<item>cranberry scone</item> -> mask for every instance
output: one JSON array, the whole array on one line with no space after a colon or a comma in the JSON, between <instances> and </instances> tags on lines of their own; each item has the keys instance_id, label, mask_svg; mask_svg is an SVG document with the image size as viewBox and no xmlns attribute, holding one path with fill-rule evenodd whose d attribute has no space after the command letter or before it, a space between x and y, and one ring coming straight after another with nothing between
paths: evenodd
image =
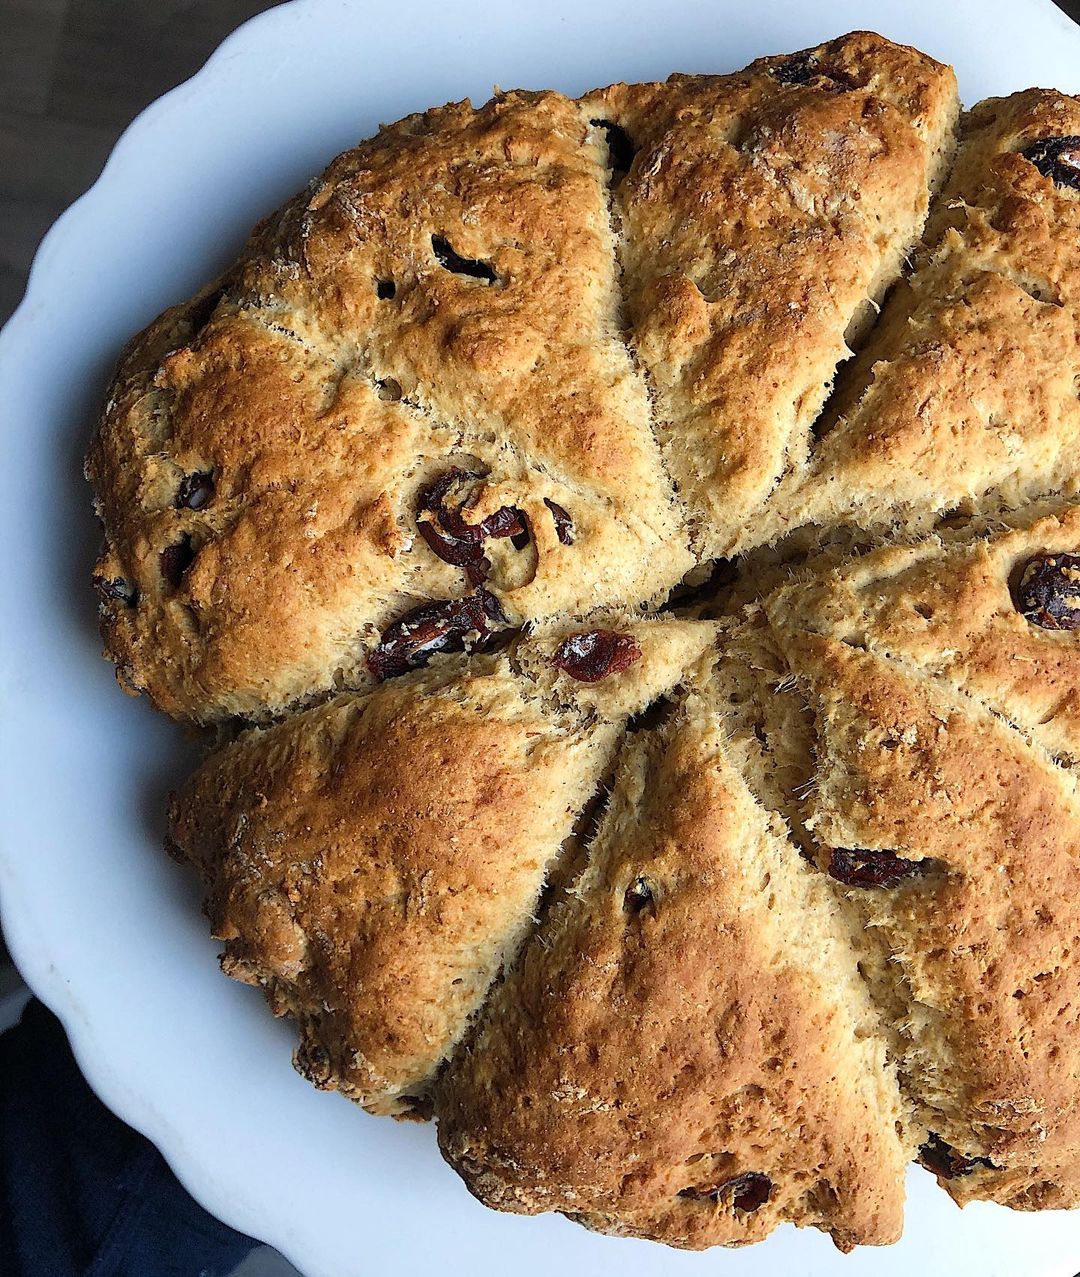
<instances>
[{"instance_id":1,"label":"cranberry scone","mask_svg":"<svg viewBox=\"0 0 1080 1277\"><path fill-rule=\"evenodd\" d=\"M986 536L937 534L910 545L885 547L801 584L777 591L767 605L778 627L828 635L855 647L888 656L982 702L1067 765L1080 761L1080 647L1072 631L1080 624L1080 506L1068 506L1032 512L1026 520Z\"/></svg>"},{"instance_id":2,"label":"cranberry scone","mask_svg":"<svg viewBox=\"0 0 1080 1277\"><path fill-rule=\"evenodd\" d=\"M207 888L206 908L216 936L225 942L223 968L232 976L262 986L275 1013L295 1016L302 1031L296 1066L317 1086L341 1091L376 1113L424 1113L432 1075L460 1037L496 974L527 934L546 879L572 854L576 827L608 773L623 723L674 684L714 635L707 625L659 619L603 629L549 629L500 654L477 656L468 664L452 657L366 693L340 697L269 728L253 729L209 758L171 801L169 838L175 854L197 867Z\"/></svg>"},{"instance_id":3,"label":"cranberry scone","mask_svg":"<svg viewBox=\"0 0 1080 1277\"><path fill-rule=\"evenodd\" d=\"M953 1196L1029 1209L1080 1206L1080 177L1080 100L1040 88L981 103L960 119L953 71L916 50L859 32L734 73L603 88L573 100L553 92L500 92L482 108L456 103L385 126L254 230L238 261L199 295L156 319L124 352L87 464L106 538L96 572L105 641L122 686L225 740L170 800L169 849L199 872L224 968L298 1022L300 1072L377 1113L437 1120L441 1150L482 1202L521 1214L557 1210L596 1230L689 1248L755 1243L783 1221L826 1231L842 1251L900 1236L907 1165L919 1160Z\"/></svg>"},{"instance_id":4,"label":"cranberry scone","mask_svg":"<svg viewBox=\"0 0 1080 1277\"><path fill-rule=\"evenodd\" d=\"M574 102L555 93L502 93L478 111L463 102L406 119L337 159L306 191L256 229L240 260L200 296L158 318L124 353L87 464L106 538L97 574L106 647L127 690L144 691L168 714L197 721L268 717L327 693L421 665L432 651L473 645L498 627L601 607L659 604L697 560L725 551L752 523L773 484L803 453L835 369L914 245L950 151L957 96L952 72L921 53L859 33L791 58L764 59L740 74L604 90Z\"/></svg>"},{"instance_id":5,"label":"cranberry scone","mask_svg":"<svg viewBox=\"0 0 1080 1277\"><path fill-rule=\"evenodd\" d=\"M984 708L933 685L893 662L822 636L807 636L788 645L794 672L805 681L816 718L815 786L807 802L808 824L822 850L818 865L846 886L866 925L857 934L864 972L901 1035L899 1065L903 1087L928 1133L921 1155L959 1201L982 1197L1026 1209L1080 1204L1080 1063L1075 1046L1080 976L1073 956L1080 941L1080 801L1072 775Z\"/></svg>"},{"instance_id":6,"label":"cranberry scone","mask_svg":"<svg viewBox=\"0 0 1080 1277\"><path fill-rule=\"evenodd\" d=\"M905 1166L911 1156L905 1111L876 1014L864 987L832 884L809 868L777 819L757 802L726 749L729 728L721 707L703 691L714 651L664 723L629 738L586 869L532 938L435 1092L440 1144L480 1200L511 1212L560 1210L594 1229L691 1248L754 1243L783 1220L827 1229L840 1248L895 1241L901 1229Z\"/></svg>"},{"instance_id":7,"label":"cranberry scone","mask_svg":"<svg viewBox=\"0 0 1080 1277\"><path fill-rule=\"evenodd\" d=\"M424 653L534 616L661 599L691 564L678 505L652 432L647 392L622 339L604 138L575 104L557 94L509 93L476 111L462 103L403 120L339 159L279 214L257 228L240 262L197 300L166 313L133 343L121 363L88 464L107 538L99 569L106 642L125 686L144 690L169 714L201 721L272 714L307 697L421 663ZM389 626L391 652L371 654Z\"/></svg>"}]
</instances>

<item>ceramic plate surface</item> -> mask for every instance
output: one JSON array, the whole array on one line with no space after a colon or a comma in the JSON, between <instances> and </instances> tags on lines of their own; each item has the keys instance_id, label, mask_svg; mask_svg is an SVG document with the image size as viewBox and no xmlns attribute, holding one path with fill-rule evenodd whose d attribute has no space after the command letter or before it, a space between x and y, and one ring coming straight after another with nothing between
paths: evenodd
<instances>
[{"instance_id":1,"label":"ceramic plate surface","mask_svg":"<svg viewBox=\"0 0 1080 1277\"><path fill-rule=\"evenodd\" d=\"M400 1274L567 1274L900 1277L1071 1277L1080 1267L1080 1213L1015 1214L985 1203L959 1211L923 1170L911 1169L907 1232L899 1246L841 1257L824 1234L785 1227L750 1251L684 1254L646 1243L597 1237L559 1217L523 1218L491 1213L476 1203L439 1157L431 1128L371 1118L339 1097L316 1093L289 1065L293 1031L269 1016L258 993L221 977L192 880L160 853L165 793L195 762L196 749L175 726L119 693L100 654L89 571L98 539L80 461L105 381L122 343L168 304L184 298L231 259L251 224L382 121L466 95L483 102L494 85L555 88L574 94L603 83L736 69L760 54L797 49L854 28L871 27L956 65L965 102L1037 84L1080 93L1080 31L1047 0L551 0L497 4L489 0L303 0L265 13L232 36L198 76L150 107L124 135L96 186L59 220L37 256L26 300L0 337L0 420L3 430L0 716L0 882L6 938L28 982L65 1023L82 1068L107 1105L157 1143L189 1190L215 1215L279 1248L310 1277L396 1277Z\"/></svg>"}]
</instances>

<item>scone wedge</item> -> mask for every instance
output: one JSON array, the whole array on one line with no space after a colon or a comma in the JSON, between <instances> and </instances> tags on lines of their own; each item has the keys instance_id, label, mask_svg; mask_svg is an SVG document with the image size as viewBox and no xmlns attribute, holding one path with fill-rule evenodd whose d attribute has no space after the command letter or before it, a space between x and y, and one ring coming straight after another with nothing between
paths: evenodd
<instances>
[{"instance_id":1,"label":"scone wedge","mask_svg":"<svg viewBox=\"0 0 1080 1277\"><path fill-rule=\"evenodd\" d=\"M632 734L620 759L612 796L583 872L547 917L489 1003L476 1030L461 1046L435 1092L441 1148L475 1194L487 1204L527 1214L556 1209L599 1231L650 1238L687 1248L751 1243L783 1220L826 1228L840 1247L894 1241L900 1232L907 1148L904 1107L871 1003L858 975L833 885L808 867L778 820L759 805L724 749L730 728L708 693L710 655L663 724Z\"/></svg>"},{"instance_id":2,"label":"scone wedge","mask_svg":"<svg viewBox=\"0 0 1080 1277\"><path fill-rule=\"evenodd\" d=\"M1063 1207L1080 1203L1080 1065L1077 1028L1080 977L1074 957L1080 938L1080 800L1073 777L1015 730L972 701L936 688L891 662L832 639L808 635L789 646L793 667L808 686L817 719L816 784L807 801L808 823L821 849L819 867L845 885L865 924L860 935L864 970L900 1032L900 1082L928 1133L921 1156L958 1201L983 1198L1022 1208Z\"/></svg>"},{"instance_id":3,"label":"scone wedge","mask_svg":"<svg viewBox=\"0 0 1080 1277\"><path fill-rule=\"evenodd\" d=\"M673 78L663 85L615 85L586 99L590 109L618 128L629 170L614 188L631 340L653 387L665 459L687 504L696 547L705 558L727 553L750 540L776 482L804 464L812 443L812 428L839 366L860 342L923 229L931 193L942 183L953 151L958 103L954 73L924 54L861 31L795 54L760 59L733 76Z\"/></svg>"},{"instance_id":4,"label":"scone wedge","mask_svg":"<svg viewBox=\"0 0 1080 1277\"><path fill-rule=\"evenodd\" d=\"M367 659L389 627L417 620L440 629L442 648L535 618L661 600L692 564L676 499L652 430L647 390L622 338L604 137L573 102L556 93L507 93L477 110L462 102L402 120L341 157L279 213L258 227L239 262L202 295L164 315L134 340L121 361L87 465L107 540L97 571L106 644L126 688L147 693L168 714L205 723L239 715L263 719L333 688L364 686L385 669Z\"/></svg>"},{"instance_id":5,"label":"scone wedge","mask_svg":"<svg viewBox=\"0 0 1080 1277\"><path fill-rule=\"evenodd\" d=\"M989 99L967 113L955 167L936 205L917 269L888 302L881 320L817 430L822 436L807 465L783 481L755 538L774 539L803 527L827 528L846 523L884 533L929 531L943 515L994 515L1046 497L1071 498L1080 490L1080 466L1076 446L1080 424L1080 100L1048 90L1029 90L1004 99Z\"/></svg>"},{"instance_id":6,"label":"scone wedge","mask_svg":"<svg viewBox=\"0 0 1080 1277\"><path fill-rule=\"evenodd\" d=\"M1080 622L1080 506L1070 505L1032 511L1013 527L998 525L994 532L933 535L913 544L886 547L800 584L778 590L768 602L769 613L779 630L797 629L838 638L850 645L892 658L977 699L1064 761L1080 761L1080 644L1075 631Z\"/></svg>"},{"instance_id":7,"label":"scone wedge","mask_svg":"<svg viewBox=\"0 0 1080 1277\"><path fill-rule=\"evenodd\" d=\"M685 666L713 639L710 627L686 622L622 622L618 630L572 627L537 635L498 655L440 659L430 669L382 685L366 695L344 696L267 729L253 729L208 759L171 801L170 840L174 852L197 867L207 887L206 907L229 974L263 987L274 1011L297 1019L302 1037L296 1066L318 1086L338 1090L375 1112L424 1115L432 1079L486 995L489 984L529 931L547 876L574 852L576 827L601 788L625 720L681 679ZM605 684L579 682L581 652L596 659L597 633L615 649Z\"/></svg>"},{"instance_id":8,"label":"scone wedge","mask_svg":"<svg viewBox=\"0 0 1080 1277\"><path fill-rule=\"evenodd\" d=\"M862 924L852 929L853 944L892 1037L901 1080L925 1134L920 1157L958 1201L985 1198L1020 1208L1065 1207L1080 1203L1080 967L1080 799L1075 778L1078 738L1075 699L1080 656L1080 528L1075 507L1065 507L988 536L966 536L886 549L808 582L780 591L766 604L775 637L810 711L808 783L800 795L801 815L818 869L842 885Z\"/></svg>"}]
</instances>

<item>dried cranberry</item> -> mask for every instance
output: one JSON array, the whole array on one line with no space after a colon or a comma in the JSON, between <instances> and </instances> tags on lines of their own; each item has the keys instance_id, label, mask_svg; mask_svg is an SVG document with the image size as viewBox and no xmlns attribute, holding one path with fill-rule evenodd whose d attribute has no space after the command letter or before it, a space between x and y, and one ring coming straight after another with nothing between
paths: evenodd
<instances>
[{"instance_id":1,"label":"dried cranberry","mask_svg":"<svg viewBox=\"0 0 1080 1277\"><path fill-rule=\"evenodd\" d=\"M828 870L834 879L848 886L861 887L891 887L905 879L922 873L927 866L926 862L901 858L890 850L833 849Z\"/></svg>"},{"instance_id":2,"label":"dried cranberry","mask_svg":"<svg viewBox=\"0 0 1080 1277\"><path fill-rule=\"evenodd\" d=\"M479 475L455 467L448 470L420 492L417 503L418 527L425 541L439 558L456 566L479 564L483 557L480 533L476 525L466 524L459 514L446 506L445 500L452 487L464 481L479 479ZM419 517L427 513L434 516L430 521Z\"/></svg>"},{"instance_id":3,"label":"dried cranberry","mask_svg":"<svg viewBox=\"0 0 1080 1277\"><path fill-rule=\"evenodd\" d=\"M1030 162L1045 176L1050 178L1056 185L1080 191L1080 134L1039 139L1021 151L1021 155Z\"/></svg>"},{"instance_id":4,"label":"dried cranberry","mask_svg":"<svg viewBox=\"0 0 1080 1277\"><path fill-rule=\"evenodd\" d=\"M735 1210L748 1213L756 1211L770 1200L773 1188L772 1180L766 1175L758 1172L748 1172L711 1188L688 1188L680 1191L679 1196L696 1200L723 1201L731 1205Z\"/></svg>"},{"instance_id":5,"label":"dried cranberry","mask_svg":"<svg viewBox=\"0 0 1080 1277\"><path fill-rule=\"evenodd\" d=\"M626 890L624 894L624 908L629 912L636 915L641 913L655 904L655 898L651 885L645 877L639 876Z\"/></svg>"},{"instance_id":6,"label":"dried cranberry","mask_svg":"<svg viewBox=\"0 0 1080 1277\"><path fill-rule=\"evenodd\" d=\"M418 526L422 537L435 554L447 563L466 568L474 584L479 584L486 573L483 543L486 539L510 537L516 548L522 548L529 542L528 529L523 513L516 508L504 506L477 523L467 523L461 512L465 497L456 505L448 504L446 499L454 487L483 476L454 467L448 470L420 493L417 504ZM432 515L430 519L420 517L426 514Z\"/></svg>"},{"instance_id":7,"label":"dried cranberry","mask_svg":"<svg viewBox=\"0 0 1080 1277\"><path fill-rule=\"evenodd\" d=\"M641 658L641 650L637 642L631 635L605 630L596 630L570 636L561 642L552 656L552 663L578 681L594 683L613 673L623 672Z\"/></svg>"},{"instance_id":8,"label":"dried cranberry","mask_svg":"<svg viewBox=\"0 0 1080 1277\"><path fill-rule=\"evenodd\" d=\"M623 127L610 120L604 119L591 119L590 124L604 132L607 144L610 167L614 174L624 174L628 172L632 164L637 149L630 136Z\"/></svg>"},{"instance_id":9,"label":"dried cranberry","mask_svg":"<svg viewBox=\"0 0 1080 1277\"><path fill-rule=\"evenodd\" d=\"M1080 629L1080 555L1069 553L1045 553L1033 556L1025 566L1016 590L1015 602L1018 609L1029 622L1046 629L1071 631Z\"/></svg>"},{"instance_id":10,"label":"dried cranberry","mask_svg":"<svg viewBox=\"0 0 1080 1277\"><path fill-rule=\"evenodd\" d=\"M178 488L174 503L176 507L198 510L206 506L214 496L215 486L212 472L196 472L183 477Z\"/></svg>"},{"instance_id":11,"label":"dried cranberry","mask_svg":"<svg viewBox=\"0 0 1080 1277\"><path fill-rule=\"evenodd\" d=\"M134 606L137 601L137 590L132 584L121 578L105 578L96 575L92 580L99 597L103 602L114 601L121 602L130 607Z\"/></svg>"},{"instance_id":12,"label":"dried cranberry","mask_svg":"<svg viewBox=\"0 0 1080 1277\"><path fill-rule=\"evenodd\" d=\"M999 1169L990 1159L982 1156L967 1156L960 1153L938 1135L932 1133L929 1139L920 1147L918 1159L921 1164L942 1178L951 1179L968 1175L980 1167L991 1169Z\"/></svg>"},{"instance_id":13,"label":"dried cranberry","mask_svg":"<svg viewBox=\"0 0 1080 1277\"><path fill-rule=\"evenodd\" d=\"M528 532L522 512L515 508L503 506L476 524L482 539L491 538L495 539L508 537L515 539Z\"/></svg>"},{"instance_id":14,"label":"dried cranberry","mask_svg":"<svg viewBox=\"0 0 1080 1277\"><path fill-rule=\"evenodd\" d=\"M725 1195L730 1194L732 1205L738 1210L749 1212L755 1211L768 1202L771 1196L773 1185L768 1176L755 1172L748 1172L732 1181L726 1186Z\"/></svg>"},{"instance_id":15,"label":"dried cranberry","mask_svg":"<svg viewBox=\"0 0 1080 1277\"><path fill-rule=\"evenodd\" d=\"M161 552L159 561L161 574L174 590L179 587L184 576L194 561L196 555L190 534L184 534L179 542L166 548Z\"/></svg>"},{"instance_id":16,"label":"dried cranberry","mask_svg":"<svg viewBox=\"0 0 1080 1277\"><path fill-rule=\"evenodd\" d=\"M772 67L771 72L780 83L791 85L807 85L819 79L831 82L820 86L834 92L849 90L857 87L851 76L844 72L828 70L821 63L819 56L812 51L806 50L790 57Z\"/></svg>"},{"instance_id":17,"label":"dried cranberry","mask_svg":"<svg viewBox=\"0 0 1080 1277\"><path fill-rule=\"evenodd\" d=\"M432 250L440 265L449 272L481 280L490 285L497 281L497 274L490 263L479 259L470 259L463 257L456 252L445 237L438 235L432 235L431 240Z\"/></svg>"},{"instance_id":18,"label":"dried cranberry","mask_svg":"<svg viewBox=\"0 0 1080 1277\"><path fill-rule=\"evenodd\" d=\"M560 543L568 546L572 544L574 539L572 518L564 508L545 497L544 503L551 512L557 537Z\"/></svg>"},{"instance_id":19,"label":"dried cranberry","mask_svg":"<svg viewBox=\"0 0 1080 1277\"><path fill-rule=\"evenodd\" d=\"M375 678L381 681L424 666L435 652L461 650L465 645L466 636L473 632L480 639L491 629L490 621L505 625L506 619L496 598L486 591L479 589L472 594L460 599L443 600L421 605L405 614L384 631L377 646L367 657L368 667Z\"/></svg>"}]
</instances>

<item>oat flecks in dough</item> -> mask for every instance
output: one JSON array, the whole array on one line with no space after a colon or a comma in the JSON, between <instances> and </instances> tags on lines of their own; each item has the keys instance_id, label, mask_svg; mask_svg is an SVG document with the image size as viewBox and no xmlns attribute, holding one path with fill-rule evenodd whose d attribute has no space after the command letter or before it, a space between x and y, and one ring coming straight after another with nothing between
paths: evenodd
<instances>
[{"instance_id":1,"label":"oat flecks in dough","mask_svg":"<svg viewBox=\"0 0 1080 1277\"><path fill-rule=\"evenodd\" d=\"M917 270L895 295L822 428L825 435L806 469L784 481L758 534L772 539L805 525L827 526L847 522L866 528L928 530L944 512L995 514L1049 495L1071 496L1080 489L1076 442L1080 432L1080 250L1080 191L1055 183L1022 154L1032 139L1080 130L1080 101L1052 91L1032 90L979 104L965 119L956 167L936 205Z\"/></svg>"},{"instance_id":2,"label":"oat flecks in dough","mask_svg":"<svg viewBox=\"0 0 1080 1277\"><path fill-rule=\"evenodd\" d=\"M783 1220L823 1228L842 1249L899 1235L905 1163L916 1156L960 1203L979 1197L1026 1209L1080 1205L1080 880L1080 514L1080 102L1046 89L985 101L965 116L956 153L953 73L919 52L858 32L736 73L598 90L574 102L554 93L501 93L480 109L456 103L383 128L255 230L240 260L202 294L155 321L124 354L88 464L107 541L95 573L107 648L122 684L180 719L261 721L208 759L171 803L170 845L201 872L225 967L299 1022L301 1071L377 1112L439 1118L443 1150L480 1199L517 1212L560 1210L592 1228L689 1247L754 1242ZM644 615L667 600L696 619Z\"/></svg>"},{"instance_id":3,"label":"oat flecks in dough","mask_svg":"<svg viewBox=\"0 0 1080 1277\"><path fill-rule=\"evenodd\" d=\"M638 147L633 166L617 188L630 335L654 388L665 456L688 506L697 544L707 557L755 544L756 519L778 479L806 462L814 423L839 365L860 340L923 227L930 193L944 178L958 106L953 72L924 55L867 33L855 33L805 53L814 74L792 78L787 57L764 58L735 76L675 77L664 85L617 85L590 98L588 109L609 115L629 133Z\"/></svg>"},{"instance_id":4,"label":"oat flecks in dough","mask_svg":"<svg viewBox=\"0 0 1080 1277\"><path fill-rule=\"evenodd\" d=\"M443 1152L483 1202L520 1213L560 1210L595 1229L692 1248L753 1243L784 1219L829 1230L840 1247L896 1240L901 1222L905 1162L904 1107L843 926L833 918L839 907L826 881L807 867L776 821L756 802L724 750L725 724L700 692L692 692L663 726L631 737L620 762L613 794L585 871L568 901L558 904L487 1006L478 1031L458 1053L435 1094Z\"/></svg>"},{"instance_id":5,"label":"oat flecks in dough","mask_svg":"<svg viewBox=\"0 0 1080 1277\"><path fill-rule=\"evenodd\" d=\"M477 111L460 103L405 120L336 160L319 180L255 232L242 259L209 294L158 319L125 353L88 463L108 541L96 575L131 585L134 601L103 599L105 641L125 687L146 691L170 715L206 721L237 715L263 717L336 685L361 686L369 679L365 658L384 628L419 603L466 595L477 582L434 550L417 527L420 494L452 468L471 478L455 513L474 527L502 508L519 512L523 535L487 538L479 571L505 622L660 600L691 565L680 511L652 431L646 387L622 339L604 150L572 101L547 93L502 95ZM176 500L194 472L212 475L213 495L196 510ZM191 551L182 573L163 574L160 556L182 541Z\"/></svg>"},{"instance_id":6,"label":"oat flecks in dough","mask_svg":"<svg viewBox=\"0 0 1080 1277\"><path fill-rule=\"evenodd\" d=\"M878 999L898 1025L900 1082L927 1134L973 1162L962 1175L942 1175L942 1183L959 1202L981 1197L1025 1209L1080 1205L1080 1112L1076 1042L1080 976L1075 957L1080 939L1080 799L1070 773L976 703L935 688L893 662L819 635L804 635L787 643L794 670L805 680L817 720L815 785L807 800L808 823L823 848L877 849L922 863L924 871L890 888L851 887L850 900L866 924L851 933Z\"/></svg>"},{"instance_id":7,"label":"oat flecks in dough","mask_svg":"<svg viewBox=\"0 0 1080 1277\"><path fill-rule=\"evenodd\" d=\"M376 1113L423 1114L433 1074L458 1040L501 966L526 935L546 877L570 848L575 826L610 766L621 723L665 693L714 637L710 625L663 620L621 624L642 654L633 668L583 690L558 675L545 685L513 668L542 661L551 642L587 627L575 624L519 644L513 653L476 659L440 658L429 669L362 695L344 696L267 729L254 729L210 758L172 800L169 837L176 852L197 867L207 887L206 907L230 974L263 986L274 1010L295 1016L302 1032L297 1065L318 1086L340 1090Z\"/></svg>"}]
</instances>

